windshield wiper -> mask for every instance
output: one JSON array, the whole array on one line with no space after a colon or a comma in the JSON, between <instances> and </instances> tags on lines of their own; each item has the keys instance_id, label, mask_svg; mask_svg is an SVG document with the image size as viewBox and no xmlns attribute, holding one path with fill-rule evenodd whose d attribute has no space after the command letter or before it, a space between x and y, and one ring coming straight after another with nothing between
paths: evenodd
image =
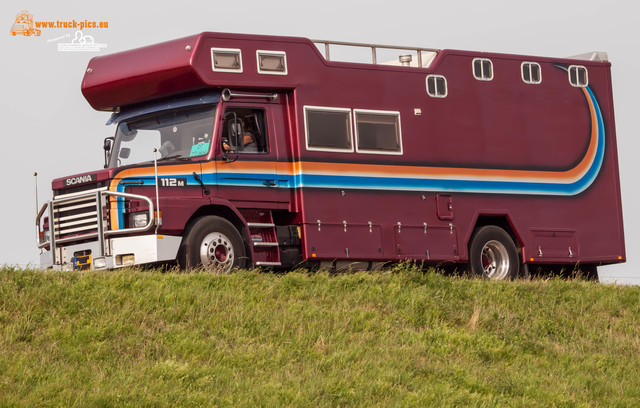
<instances>
[{"instance_id":1,"label":"windshield wiper","mask_svg":"<svg viewBox=\"0 0 640 408\"><path fill-rule=\"evenodd\" d=\"M184 161L189 161L193 160L189 157L185 157L179 154L174 154L176 155L171 155L157 159L157 161L161 161L170 160L174 159Z\"/></svg>"}]
</instances>

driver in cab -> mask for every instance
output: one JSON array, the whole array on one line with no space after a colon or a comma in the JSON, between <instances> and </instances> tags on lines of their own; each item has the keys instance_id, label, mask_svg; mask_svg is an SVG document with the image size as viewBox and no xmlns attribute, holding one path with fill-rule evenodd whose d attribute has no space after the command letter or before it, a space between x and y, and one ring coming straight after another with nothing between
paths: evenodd
<instances>
[{"instance_id":1,"label":"driver in cab","mask_svg":"<svg viewBox=\"0 0 640 408\"><path fill-rule=\"evenodd\" d=\"M241 150L243 152L253 152L257 153L257 145L255 141L255 137L253 127L251 123L246 118L242 118L241 120L243 132L243 146ZM229 151L230 147L227 141L223 139L223 148L225 151Z\"/></svg>"}]
</instances>

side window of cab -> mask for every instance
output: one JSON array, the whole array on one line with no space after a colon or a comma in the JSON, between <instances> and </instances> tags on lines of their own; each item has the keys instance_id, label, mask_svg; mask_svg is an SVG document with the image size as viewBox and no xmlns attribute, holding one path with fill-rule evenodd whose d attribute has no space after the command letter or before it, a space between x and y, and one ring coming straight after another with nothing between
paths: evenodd
<instances>
[{"instance_id":1,"label":"side window of cab","mask_svg":"<svg viewBox=\"0 0 640 408\"><path fill-rule=\"evenodd\" d=\"M238 135L237 145L239 154L264 154L269 152L267 128L265 110L263 109L240 107L229 107L225 110L222 133L222 147L224 151L230 151L229 134L231 128L235 128Z\"/></svg>"}]
</instances>

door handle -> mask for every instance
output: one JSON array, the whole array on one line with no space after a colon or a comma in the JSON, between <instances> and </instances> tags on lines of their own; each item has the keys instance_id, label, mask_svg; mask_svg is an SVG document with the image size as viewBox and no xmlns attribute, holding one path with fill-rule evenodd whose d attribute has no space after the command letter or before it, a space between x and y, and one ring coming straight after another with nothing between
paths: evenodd
<instances>
[{"instance_id":1,"label":"door handle","mask_svg":"<svg viewBox=\"0 0 640 408\"><path fill-rule=\"evenodd\" d=\"M276 182L272 180L267 180L269 181L264 181L263 184L264 185L268 187L274 187L278 184Z\"/></svg>"}]
</instances>

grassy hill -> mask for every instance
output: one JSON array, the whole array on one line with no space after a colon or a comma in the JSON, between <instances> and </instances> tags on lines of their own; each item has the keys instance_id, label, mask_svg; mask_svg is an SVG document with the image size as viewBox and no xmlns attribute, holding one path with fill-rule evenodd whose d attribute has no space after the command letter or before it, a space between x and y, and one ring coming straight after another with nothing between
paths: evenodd
<instances>
[{"instance_id":1,"label":"grassy hill","mask_svg":"<svg viewBox=\"0 0 640 408\"><path fill-rule=\"evenodd\" d=\"M290 406L299 407L338 406L475 406L479 407L530 406L638 406L640 399L640 288L553 279L496 283L424 272L407 265L386 272L341 274L299 272L275 274L246 271L224 276L207 273L182 274L132 270L111 272L57 273L4 268L0 270L0 407L64 406L69 407L104 406L158 407L179 406Z\"/></svg>"}]
</instances>

